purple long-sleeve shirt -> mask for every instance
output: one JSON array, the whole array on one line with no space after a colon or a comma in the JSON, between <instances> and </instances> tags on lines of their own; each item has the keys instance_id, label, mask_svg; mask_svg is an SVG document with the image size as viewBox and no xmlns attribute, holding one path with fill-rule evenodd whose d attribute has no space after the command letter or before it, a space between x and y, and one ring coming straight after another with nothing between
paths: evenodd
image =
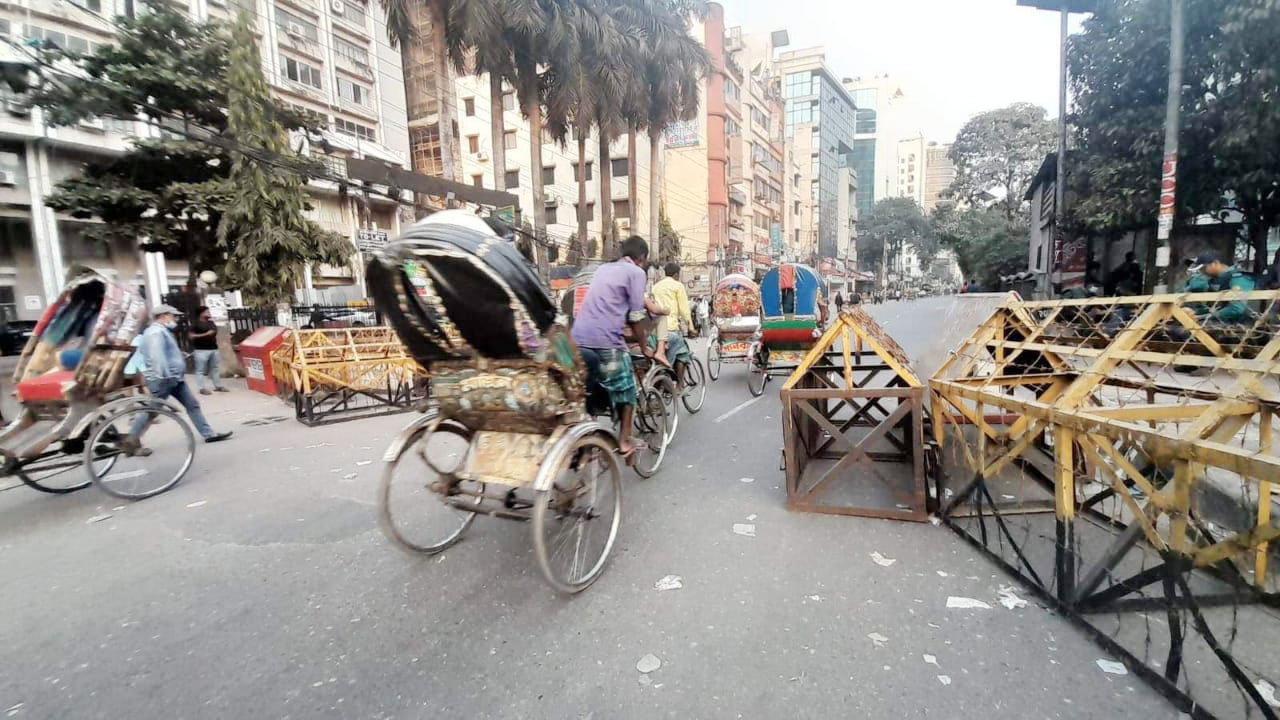
<instances>
[{"instance_id":1,"label":"purple long-sleeve shirt","mask_svg":"<svg viewBox=\"0 0 1280 720\"><path fill-rule=\"evenodd\" d=\"M626 349L622 333L627 324L629 314L643 311L647 279L644 271L629 258L624 257L617 261L601 265L595 272L586 296L574 319L571 336L578 346L596 349L615 348Z\"/></svg>"}]
</instances>

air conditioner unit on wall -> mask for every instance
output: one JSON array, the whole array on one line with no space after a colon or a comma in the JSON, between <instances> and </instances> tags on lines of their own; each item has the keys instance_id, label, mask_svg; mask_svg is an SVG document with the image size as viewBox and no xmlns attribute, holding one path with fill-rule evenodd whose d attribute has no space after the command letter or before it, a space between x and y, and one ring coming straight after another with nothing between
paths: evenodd
<instances>
[{"instance_id":1,"label":"air conditioner unit on wall","mask_svg":"<svg viewBox=\"0 0 1280 720\"><path fill-rule=\"evenodd\" d=\"M476 157L478 161L484 162L489 160L489 154L485 151L481 150L476 153Z\"/></svg>"},{"instance_id":2,"label":"air conditioner unit on wall","mask_svg":"<svg viewBox=\"0 0 1280 720\"><path fill-rule=\"evenodd\" d=\"M0 186L7 186L11 187L17 185L15 174L5 170L0 170Z\"/></svg>"}]
</instances>

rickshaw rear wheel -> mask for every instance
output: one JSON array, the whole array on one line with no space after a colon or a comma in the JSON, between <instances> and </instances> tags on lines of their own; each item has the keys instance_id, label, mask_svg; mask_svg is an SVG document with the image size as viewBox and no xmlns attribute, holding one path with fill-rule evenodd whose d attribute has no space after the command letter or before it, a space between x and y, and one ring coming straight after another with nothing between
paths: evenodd
<instances>
[{"instance_id":1,"label":"rickshaw rear wheel","mask_svg":"<svg viewBox=\"0 0 1280 720\"><path fill-rule=\"evenodd\" d=\"M705 372L701 361L696 358L692 358L684 367L685 381L685 391L681 398L685 408L691 414L697 413L703 406L707 389Z\"/></svg>"},{"instance_id":2,"label":"rickshaw rear wheel","mask_svg":"<svg viewBox=\"0 0 1280 720\"><path fill-rule=\"evenodd\" d=\"M154 402L127 406L122 410L108 414L95 424L84 449L83 463L91 480L105 492L120 499L141 500L165 492L180 482L193 463L195 452L195 435L190 425L179 415L163 403ZM140 438L133 442L136 448L129 449L130 433L134 421L141 416L146 418ZM118 466L122 457L140 460L138 468L121 470ZM155 467L163 468L167 464L172 465L172 471L154 472Z\"/></svg>"},{"instance_id":3,"label":"rickshaw rear wheel","mask_svg":"<svg viewBox=\"0 0 1280 720\"><path fill-rule=\"evenodd\" d=\"M752 396L758 397L763 394L765 384L768 377L768 368L766 363L763 359L762 353L758 351L749 360L748 388Z\"/></svg>"},{"instance_id":4,"label":"rickshaw rear wheel","mask_svg":"<svg viewBox=\"0 0 1280 720\"><path fill-rule=\"evenodd\" d=\"M707 362L706 367L708 375L712 381L718 380L722 361L720 344L718 335L714 335L708 340L707 351Z\"/></svg>"},{"instance_id":5,"label":"rickshaw rear wheel","mask_svg":"<svg viewBox=\"0 0 1280 720\"><path fill-rule=\"evenodd\" d=\"M668 420L666 439L668 444L674 439L679 423L679 416L680 394L673 376L666 371L654 377L653 388L658 394L663 404Z\"/></svg>"},{"instance_id":6,"label":"rickshaw rear wheel","mask_svg":"<svg viewBox=\"0 0 1280 720\"><path fill-rule=\"evenodd\" d=\"M452 479L449 474L458 469L465 460L467 449L456 452L457 462L451 465L440 462L438 455L448 453L448 446L433 454L433 438L447 443L450 436L469 443L471 432L460 424L447 420L440 423L433 431L428 427L417 428L402 446L395 458L385 463L380 494L380 523L385 534L405 549L430 555L439 553L458 542L474 521L477 514L450 503L478 505L483 499L455 492L464 489L478 494L484 491L484 483L468 483L465 488L460 484L452 486L453 494L447 496L436 491Z\"/></svg>"},{"instance_id":7,"label":"rickshaw rear wheel","mask_svg":"<svg viewBox=\"0 0 1280 720\"><path fill-rule=\"evenodd\" d=\"M533 541L539 566L548 583L561 593L576 593L586 589L602 574L616 539L620 523L622 496L621 473L616 443L604 433L579 437L565 454L551 487L536 493L532 518Z\"/></svg>"}]
</instances>

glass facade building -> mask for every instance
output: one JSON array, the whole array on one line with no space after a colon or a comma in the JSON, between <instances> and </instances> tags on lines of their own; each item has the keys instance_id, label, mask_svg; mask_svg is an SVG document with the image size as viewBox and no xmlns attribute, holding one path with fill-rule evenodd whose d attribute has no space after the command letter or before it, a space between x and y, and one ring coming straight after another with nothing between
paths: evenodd
<instances>
[{"instance_id":1,"label":"glass facade building","mask_svg":"<svg viewBox=\"0 0 1280 720\"><path fill-rule=\"evenodd\" d=\"M793 137L798 127L808 125L814 142L810 169L811 191L816 204L815 220L818 254L825 258L837 258L839 248L837 220L838 178L839 169L845 162L845 156L853 153L856 109L848 94L825 72L817 69L787 73L784 79L785 129L787 137Z\"/></svg>"}]
</instances>

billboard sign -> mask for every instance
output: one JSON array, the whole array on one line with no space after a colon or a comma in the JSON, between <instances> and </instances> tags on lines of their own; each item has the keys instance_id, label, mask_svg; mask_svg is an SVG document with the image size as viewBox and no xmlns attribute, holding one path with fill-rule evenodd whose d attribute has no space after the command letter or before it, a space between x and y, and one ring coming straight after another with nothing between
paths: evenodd
<instances>
[{"instance_id":1,"label":"billboard sign","mask_svg":"<svg viewBox=\"0 0 1280 720\"><path fill-rule=\"evenodd\" d=\"M679 121L669 124L663 131L664 144L668 148L676 148L696 146L700 144L699 131L699 123L697 119L683 121Z\"/></svg>"}]
</instances>

